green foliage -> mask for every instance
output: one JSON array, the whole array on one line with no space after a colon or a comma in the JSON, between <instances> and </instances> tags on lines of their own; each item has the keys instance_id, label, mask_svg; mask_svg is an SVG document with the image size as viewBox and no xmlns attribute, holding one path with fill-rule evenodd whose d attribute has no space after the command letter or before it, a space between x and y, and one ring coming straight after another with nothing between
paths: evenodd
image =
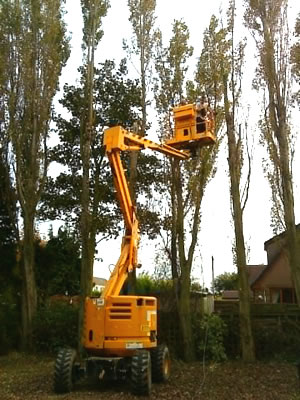
<instances>
[{"instance_id":1,"label":"green foliage","mask_svg":"<svg viewBox=\"0 0 300 400\"><path fill-rule=\"evenodd\" d=\"M131 22L133 31L135 36L132 40L132 51L139 56L142 52L144 56L144 62L147 66L151 58L153 47L153 37L152 33L153 27L155 20L154 14L156 6L156 0L128 0L128 5L130 13L129 21ZM128 45L124 46L129 50Z\"/></svg>"},{"instance_id":2,"label":"green foliage","mask_svg":"<svg viewBox=\"0 0 300 400\"><path fill-rule=\"evenodd\" d=\"M103 35L103 31L101 30L101 26L102 18L106 16L108 8L110 7L109 0L81 0L81 5L83 17L84 24L83 33L83 42L82 46L85 51L90 45L92 41L95 48L101 39Z\"/></svg>"},{"instance_id":3,"label":"green foliage","mask_svg":"<svg viewBox=\"0 0 300 400\"><path fill-rule=\"evenodd\" d=\"M16 262L16 242L18 234L17 231L17 216L16 195L10 175L10 168L7 150L8 143L6 142L8 139L0 128L0 257L1 261L0 274L0 355L8 352L12 349L16 348L19 341L20 330L18 325L20 321L20 299L21 283L19 266Z\"/></svg>"},{"instance_id":4,"label":"green foliage","mask_svg":"<svg viewBox=\"0 0 300 400\"><path fill-rule=\"evenodd\" d=\"M189 30L186 24L181 20L174 20L172 31L173 35L167 48L163 47L161 34L157 34L156 53L157 53L155 67L159 78L156 79L155 90L155 95L156 107L161 116L161 129L165 129L165 134L169 132L171 126L166 126L171 121L167 121L170 115L169 110L170 106L180 102L184 95L184 84L186 80L186 74L188 70L188 61L193 53L193 48L188 45L189 37Z\"/></svg>"},{"instance_id":5,"label":"green foliage","mask_svg":"<svg viewBox=\"0 0 300 400\"><path fill-rule=\"evenodd\" d=\"M136 280L136 293L140 295L145 294L145 295L152 294L156 291L156 289L154 281L147 273L142 273L144 274L139 275Z\"/></svg>"},{"instance_id":6,"label":"green foliage","mask_svg":"<svg viewBox=\"0 0 300 400\"><path fill-rule=\"evenodd\" d=\"M23 293L23 344L30 347L31 339L32 316L36 308L36 286L34 274L34 228L37 207L43 191L48 167L48 160L47 141L50 131L51 112L53 99L58 88L61 71L69 56L69 45L66 33L61 0L24 0L22 1L2 1L0 8L0 46L1 62L6 67L0 69L1 101L1 130L3 125L7 128L8 145L6 157L12 159L14 164L15 180L17 188L18 202L22 210L23 226L24 230L23 241L24 272L22 285Z\"/></svg>"},{"instance_id":7,"label":"green foliage","mask_svg":"<svg viewBox=\"0 0 300 400\"><path fill-rule=\"evenodd\" d=\"M291 361L295 361L299 360L300 336L300 328L299 323L288 318L286 318L277 323L275 321L271 321L271 323L267 323L266 320L260 321L256 321L253 325L257 359L281 359Z\"/></svg>"},{"instance_id":8,"label":"green foliage","mask_svg":"<svg viewBox=\"0 0 300 400\"><path fill-rule=\"evenodd\" d=\"M20 293L21 289L21 277L20 266L16 262L16 246L14 243L8 244L0 244L1 269L0 280L0 300L2 295L5 299L5 302L13 300L13 298L16 293ZM0 237L1 235L1 227L0 229Z\"/></svg>"},{"instance_id":9,"label":"green foliage","mask_svg":"<svg viewBox=\"0 0 300 400\"><path fill-rule=\"evenodd\" d=\"M78 294L80 289L80 247L78 239L68 228L60 228L58 232L57 236L53 236L50 231L50 239L44 246L39 241L36 246L36 277L40 302L51 296L57 294L63 294L68 293L70 296Z\"/></svg>"},{"instance_id":10,"label":"green foliage","mask_svg":"<svg viewBox=\"0 0 300 400\"><path fill-rule=\"evenodd\" d=\"M53 353L57 352L60 347L77 347L78 313L78 309L73 306L59 303L53 305L41 307L36 314L34 321L34 331L33 336L36 351Z\"/></svg>"},{"instance_id":11,"label":"green foliage","mask_svg":"<svg viewBox=\"0 0 300 400\"><path fill-rule=\"evenodd\" d=\"M91 297L100 297L101 296L101 292L98 290L93 289L92 292Z\"/></svg>"},{"instance_id":12,"label":"green foliage","mask_svg":"<svg viewBox=\"0 0 300 400\"><path fill-rule=\"evenodd\" d=\"M0 246L2 247L14 243L17 239L17 209L16 192L12 182L11 173L12 166L10 164L8 153L9 144L6 130L2 131L0 127ZM1 124L1 117L0 119L0 126Z\"/></svg>"},{"instance_id":13,"label":"green foliage","mask_svg":"<svg viewBox=\"0 0 300 400\"><path fill-rule=\"evenodd\" d=\"M224 321L217 315L212 314L203 316L195 315L193 321L193 326L194 338L196 345L196 349L197 357L201 359L205 358L206 359L212 360L217 362L224 361L227 359L224 342L227 330L227 327Z\"/></svg>"},{"instance_id":14,"label":"green foliage","mask_svg":"<svg viewBox=\"0 0 300 400\"><path fill-rule=\"evenodd\" d=\"M18 348L20 337L20 329L19 325L20 321L20 317L19 296L15 294L14 298L15 302L6 294L0 293L0 355L7 354L10 350Z\"/></svg>"},{"instance_id":15,"label":"green foliage","mask_svg":"<svg viewBox=\"0 0 300 400\"><path fill-rule=\"evenodd\" d=\"M0 53L5 50L1 47L5 45L6 54L4 84L5 101L3 103L3 115L7 124L16 164L15 170L18 177L17 182L33 182L27 185L19 184L18 190L20 202L23 210L30 211L30 215L34 214L43 187L47 165L46 139L49 132L48 126L51 115L51 108L52 100L58 88L58 82L61 71L69 56L69 46L65 34L65 25L62 19L62 5L60 0L47 1L43 0L32 2L28 0L20 2L5 2L5 8L1 5L0 12L1 28Z\"/></svg>"},{"instance_id":16,"label":"green foliage","mask_svg":"<svg viewBox=\"0 0 300 400\"><path fill-rule=\"evenodd\" d=\"M136 293L140 295L158 295L164 293L172 293L172 282L171 280L163 279L155 279L154 277L150 276L146 273L142 273L137 277L136 284Z\"/></svg>"},{"instance_id":17,"label":"green foliage","mask_svg":"<svg viewBox=\"0 0 300 400\"><path fill-rule=\"evenodd\" d=\"M105 127L119 124L126 128L130 127L137 118L136 110L140 105L140 90L137 81L127 78L128 71L126 61L122 60L117 67L113 61L106 60L95 70L94 79L94 133L91 146L90 190L90 207L93 211L91 216L93 230L98 234L118 235L119 231L120 214L115 202L111 172L104 154L103 141L103 132ZM60 102L69 113L70 117L66 119L59 115L56 119L57 128L60 140L60 144L55 147L51 154L52 161L64 166L67 170L59 175L55 180L49 178L47 184L47 190L43 199L43 204L40 210L40 218L54 220L58 218L64 220L75 229L79 229L79 223L81 214L80 201L82 182L82 164L80 152L80 141L81 119L85 109L84 102L84 71L81 67L81 80L79 86L65 85L64 90L64 95Z\"/></svg>"},{"instance_id":18,"label":"green foliage","mask_svg":"<svg viewBox=\"0 0 300 400\"><path fill-rule=\"evenodd\" d=\"M19 326L20 320L20 309L21 275L19 266L16 261L17 218L16 195L12 186L7 155L4 151L4 146L5 139L2 137L0 129L0 256L1 260L0 275L0 355L4 354L17 347L20 337L20 330Z\"/></svg>"},{"instance_id":19,"label":"green foliage","mask_svg":"<svg viewBox=\"0 0 300 400\"><path fill-rule=\"evenodd\" d=\"M300 40L299 42L300 34L300 14L298 14L298 17L296 21L295 30L295 35L298 39L296 43L292 46L291 53L292 72L295 79L299 84L300 80ZM300 106L300 90L299 90L295 93L294 97L295 99L298 103Z\"/></svg>"},{"instance_id":20,"label":"green foliage","mask_svg":"<svg viewBox=\"0 0 300 400\"><path fill-rule=\"evenodd\" d=\"M236 273L232 273L226 272L224 273L219 275L215 278L214 283L214 287L215 293L220 293L225 290L237 290L238 288L238 274Z\"/></svg>"},{"instance_id":21,"label":"green foliage","mask_svg":"<svg viewBox=\"0 0 300 400\"><path fill-rule=\"evenodd\" d=\"M220 27L220 22L215 15L211 16L209 27L204 30L203 47L199 60L195 77L197 85L196 97L198 97L205 93L208 99L213 102L214 105L221 101L223 92L222 85L222 65L225 61L225 52L228 46L225 41L226 33L225 28Z\"/></svg>"},{"instance_id":22,"label":"green foliage","mask_svg":"<svg viewBox=\"0 0 300 400\"><path fill-rule=\"evenodd\" d=\"M128 0L128 5L130 14L129 21L131 22L134 35L131 42L131 46L124 41L123 46L126 49L130 56L134 54L139 57L139 70L141 89L141 109L142 113L141 124L141 129L142 135L145 135L147 127L147 115L146 111L148 103L146 99L147 97L147 89L150 84L151 72L150 63L152 59L155 38L155 34L153 32L155 20L155 16L154 16L156 5L156 0Z\"/></svg>"},{"instance_id":23,"label":"green foliage","mask_svg":"<svg viewBox=\"0 0 300 400\"><path fill-rule=\"evenodd\" d=\"M169 280L172 278L171 274L170 261L163 244L160 244L156 246L155 259L154 264L155 266L153 275L155 279L162 280ZM165 218L165 221L168 225L168 223Z\"/></svg>"}]
</instances>

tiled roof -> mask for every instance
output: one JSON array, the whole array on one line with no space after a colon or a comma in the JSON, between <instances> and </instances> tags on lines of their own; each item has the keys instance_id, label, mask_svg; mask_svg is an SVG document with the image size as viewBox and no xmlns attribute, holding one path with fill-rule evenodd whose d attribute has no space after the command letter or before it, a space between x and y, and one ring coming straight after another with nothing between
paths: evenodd
<instances>
[{"instance_id":1,"label":"tiled roof","mask_svg":"<svg viewBox=\"0 0 300 400\"><path fill-rule=\"evenodd\" d=\"M105 286L107 282L107 280L103 278L94 277L93 280L93 284L101 286Z\"/></svg>"},{"instance_id":2,"label":"tiled roof","mask_svg":"<svg viewBox=\"0 0 300 400\"><path fill-rule=\"evenodd\" d=\"M265 270L268 267L265 265L247 265L247 268L249 280L249 285L251 286L253 283L257 281L257 280Z\"/></svg>"},{"instance_id":3,"label":"tiled roof","mask_svg":"<svg viewBox=\"0 0 300 400\"><path fill-rule=\"evenodd\" d=\"M285 231L281 233L277 235L276 235L269 239L265 242L264 243L264 249L267 250L267 248L271 243L275 242L280 239L283 239L285 236L286 231L285 233ZM300 224L297 224L296 226L296 230L299 231L300 231Z\"/></svg>"},{"instance_id":4,"label":"tiled roof","mask_svg":"<svg viewBox=\"0 0 300 400\"><path fill-rule=\"evenodd\" d=\"M226 300L234 299L238 299L239 297L239 291L237 290L224 290L222 294L222 299L228 299Z\"/></svg>"}]
</instances>

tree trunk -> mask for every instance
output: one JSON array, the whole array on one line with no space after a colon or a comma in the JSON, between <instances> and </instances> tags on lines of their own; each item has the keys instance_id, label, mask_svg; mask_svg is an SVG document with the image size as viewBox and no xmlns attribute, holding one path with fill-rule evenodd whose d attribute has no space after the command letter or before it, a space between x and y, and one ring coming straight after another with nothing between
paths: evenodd
<instances>
[{"instance_id":1,"label":"tree trunk","mask_svg":"<svg viewBox=\"0 0 300 400\"><path fill-rule=\"evenodd\" d=\"M81 342L85 308L85 298L91 295L93 280L93 268L95 248L92 248L90 240L92 220L90 210L90 169L91 147L93 138L94 122L93 98L94 80L94 57L96 42L96 26L95 3L89 5L90 19L85 20L84 30L88 31L86 44L87 48L86 65L86 75L84 85L84 108L81 122L80 143L80 149L82 164L82 181L81 204L81 219L80 223L81 243L81 279L80 283L81 287L79 312L78 339L78 351L82 352L82 346Z\"/></svg>"},{"instance_id":2,"label":"tree trunk","mask_svg":"<svg viewBox=\"0 0 300 400\"><path fill-rule=\"evenodd\" d=\"M239 280L239 307L240 331L242 354L243 360L247 362L255 361L255 353L254 342L252 332L250 302L250 291L246 266L246 258L244 238L243 227L243 217L241 205L240 191L239 187L240 183L240 160L239 147L235 137L233 118L230 114L228 106L229 104L227 96L227 82L224 82L225 91L225 115L227 128L228 146L228 151L229 155L228 159L231 185L231 196L233 208L233 214L235 234L236 265L237 264Z\"/></svg>"},{"instance_id":3,"label":"tree trunk","mask_svg":"<svg viewBox=\"0 0 300 400\"><path fill-rule=\"evenodd\" d=\"M137 175L138 151L133 151L131 152L130 153L130 172L128 186L129 184L129 189L133 205L136 206L136 202L137 194L136 196ZM134 270L128 275L128 294L130 294L134 295L136 292L136 269L132 269ZM133 128L133 133L137 134L141 134L140 133L138 129L138 124L136 124Z\"/></svg>"},{"instance_id":4,"label":"tree trunk","mask_svg":"<svg viewBox=\"0 0 300 400\"><path fill-rule=\"evenodd\" d=\"M171 178L171 237L171 270L173 286L174 295L176 300L176 304L179 305L179 276L178 265L177 242L177 213L176 190L176 185L173 179ZM170 159L171 171L171 177L175 176L175 169L174 160Z\"/></svg>"},{"instance_id":5,"label":"tree trunk","mask_svg":"<svg viewBox=\"0 0 300 400\"><path fill-rule=\"evenodd\" d=\"M83 169L82 183L81 204L82 209L80 230L81 232L81 260L80 299L78 329L79 340L78 341L78 351L81 352L82 348L81 342L84 319L85 298L91 295L93 279L93 272L94 254L95 248L92 248L90 241L91 217L89 208L90 204L90 185L89 172L90 164L91 142L91 127L88 122L84 127L81 133L81 153Z\"/></svg>"},{"instance_id":6,"label":"tree trunk","mask_svg":"<svg viewBox=\"0 0 300 400\"><path fill-rule=\"evenodd\" d=\"M190 305L190 291L191 281L190 279L191 265L187 262L185 254L184 220L182 189L182 181L179 160L175 159L174 162L174 175L173 177L176 190L177 208L176 212L177 216L177 222L176 229L178 248L179 255L180 277L179 284L180 282L179 292L178 309L180 329L183 345L183 357L186 362L192 362L195 358L195 352L192 328Z\"/></svg>"},{"instance_id":7,"label":"tree trunk","mask_svg":"<svg viewBox=\"0 0 300 400\"><path fill-rule=\"evenodd\" d=\"M232 199L234 211L234 221L236 244L236 253L239 283L239 309L240 329L242 356L243 360L247 362L251 362L255 361L255 353L254 342L252 333L251 314L250 291L246 266L247 262L245 252L245 247L243 229L243 225L242 212L239 199L239 192L232 181Z\"/></svg>"},{"instance_id":8,"label":"tree trunk","mask_svg":"<svg viewBox=\"0 0 300 400\"><path fill-rule=\"evenodd\" d=\"M23 349L32 349L33 318L36 312L37 306L37 296L34 269L35 260L34 255L34 219L33 214L24 214L24 250L23 252L24 256L23 269L22 314L22 345Z\"/></svg>"},{"instance_id":9,"label":"tree trunk","mask_svg":"<svg viewBox=\"0 0 300 400\"><path fill-rule=\"evenodd\" d=\"M90 167L91 143L91 132L92 126L88 122L81 135L82 135L81 153L83 169L82 182L81 205L82 209L81 218L81 243L82 247L81 264L81 294L84 298L91 295L93 275L93 268L94 250L91 246L90 240L91 232L90 196L90 179L89 175Z\"/></svg>"},{"instance_id":10,"label":"tree trunk","mask_svg":"<svg viewBox=\"0 0 300 400\"><path fill-rule=\"evenodd\" d=\"M193 337L192 326L191 312L190 299L190 286L191 284L190 279L190 275L187 271L182 274L180 281L180 292L178 306L178 311L180 328L182 343L182 354L183 358L186 362L190 362L195 360L195 349Z\"/></svg>"}]
</instances>

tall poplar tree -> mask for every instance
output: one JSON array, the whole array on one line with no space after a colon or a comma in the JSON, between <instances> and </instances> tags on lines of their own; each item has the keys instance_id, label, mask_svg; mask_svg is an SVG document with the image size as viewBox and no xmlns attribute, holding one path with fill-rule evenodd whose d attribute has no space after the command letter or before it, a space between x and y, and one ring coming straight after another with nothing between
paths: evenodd
<instances>
[{"instance_id":1,"label":"tall poplar tree","mask_svg":"<svg viewBox=\"0 0 300 400\"><path fill-rule=\"evenodd\" d=\"M244 53L245 41L240 41L236 46L234 42L235 36L235 0L230 2L228 14L227 32L228 40L223 42L224 46L223 52L224 56L221 66L224 97L224 112L226 127L226 132L228 143L228 161L230 180L230 189L233 219L235 235L235 259L238 271L239 295L239 311L240 333L242 356L244 361L251 362L255 360L255 356L254 341L252 331L250 301L250 288L248 280L246 252L244 234L243 214L248 196L250 174L246 180L246 188L243 190L241 181L245 156L244 149L247 148L246 138L242 136L242 125L239 121L240 98L242 87L242 71L244 60ZM245 193L244 200L242 194Z\"/></svg>"},{"instance_id":2,"label":"tall poplar tree","mask_svg":"<svg viewBox=\"0 0 300 400\"><path fill-rule=\"evenodd\" d=\"M242 180L244 158L249 159L248 155L242 150L248 148L244 140L239 122L239 115L241 88L241 81L244 52L244 43L240 42L235 47L234 40L234 2L231 2L228 12L228 24L222 27L218 19L212 15L209 26L204 35L204 45L198 67L196 78L198 85L198 92L205 93L207 97L213 100L212 106L214 110L217 130L225 119L225 136L228 142L228 160L230 180L230 189L233 221L235 232L234 256L238 271L240 298L240 334L243 359L249 361L254 359L254 352L250 313L250 296L246 266L246 257L243 227L243 213L248 195L249 183L249 172L246 180L246 184L243 191Z\"/></svg>"},{"instance_id":3,"label":"tall poplar tree","mask_svg":"<svg viewBox=\"0 0 300 400\"><path fill-rule=\"evenodd\" d=\"M81 0L82 11L84 23L83 33L84 67L84 95L80 127L80 151L82 166L81 208L81 221L80 225L81 239L82 262L81 279L81 294L84 298L91 293L92 289L93 268L95 245L95 238L91 234L92 228L90 210L90 178L91 156L91 147L95 137L94 87L94 59L97 46L103 35L101 28L101 20L106 15L109 4L108 0Z\"/></svg>"},{"instance_id":4,"label":"tall poplar tree","mask_svg":"<svg viewBox=\"0 0 300 400\"><path fill-rule=\"evenodd\" d=\"M131 43L129 46L124 40L124 47L130 55L136 55L139 61L139 66L135 69L138 71L141 90L141 119L135 122L131 129L136 133L145 137L147 128L147 93L149 89L150 77L150 66L153 54L154 34L154 30L156 0L129 0L127 2L130 14L129 20L132 25L133 35ZM130 153L130 161L129 188L134 205L137 197L136 190L137 174L138 152L134 151ZM129 276L129 286L131 291L135 292L136 271L134 270Z\"/></svg>"},{"instance_id":5,"label":"tall poplar tree","mask_svg":"<svg viewBox=\"0 0 300 400\"><path fill-rule=\"evenodd\" d=\"M134 36L132 39L131 46L125 46L129 52L136 55L139 60L139 67L138 69L140 77L141 87L141 98L142 118L140 132L143 136L146 134L147 124L147 90L149 90L150 64L152 59L153 53L154 37L155 39L154 31L156 0L128 0L128 5L130 13L129 19L132 25Z\"/></svg>"},{"instance_id":6,"label":"tall poplar tree","mask_svg":"<svg viewBox=\"0 0 300 400\"><path fill-rule=\"evenodd\" d=\"M24 346L30 347L32 336L32 322L37 306L37 299L34 266L34 242L36 209L43 191L47 170L47 138L49 134L49 123L51 115L51 105L58 86L58 81L62 68L68 57L68 45L65 35L65 28L62 18L62 0L11 0L2 3L0 9L1 31L0 52L2 57L1 80L4 89L6 110L5 116L8 120L8 130L10 137L15 164L15 175L18 198L22 211L23 225L23 281L22 302L23 342Z\"/></svg>"},{"instance_id":7,"label":"tall poplar tree","mask_svg":"<svg viewBox=\"0 0 300 400\"><path fill-rule=\"evenodd\" d=\"M263 117L261 121L262 138L267 147L271 168L271 176L275 178L272 190L276 192L276 199L282 208L284 229L286 236L286 245L292 277L295 287L298 304L300 305L300 248L298 244L295 220L292 163L293 146L290 122L290 96L291 92L290 85L291 80L290 61L290 42L287 14L288 0L246 0L247 7L245 15L245 22L255 40L259 58L259 64L257 68L256 88L263 91L264 103Z\"/></svg>"},{"instance_id":8,"label":"tall poplar tree","mask_svg":"<svg viewBox=\"0 0 300 400\"><path fill-rule=\"evenodd\" d=\"M84 53L84 97L80 125L80 153L82 165L82 173L81 196L81 219L80 223L81 245L81 299L79 319L79 340L80 340L83 321L84 307L84 300L86 296L90 295L92 291L93 273L93 269L95 246L95 238L91 215L90 204L90 178L91 156L91 147L95 138L95 124L94 99L94 73L95 53L97 46L103 35L101 27L102 18L106 15L109 4L109 0L81 0L81 4L84 24L83 31L83 42L82 46Z\"/></svg>"},{"instance_id":9,"label":"tall poplar tree","mask_svg":"<svg viewBox=\"0 0 300 400\"><path fill-rule=\"evenodd\" d=\"M169 179L171 214L166 217L163 226L167 227L171 237L170 244L166 250L170 257L175 294L177 302L177 306L182 343L182 356L187 362L195 359L195 349L192 328L192 320L190 304L191 274L201 219L201 206L206 187L215 172L214 163L216 161L218 145L211 149L203 148L189 161L180 162L171 158L169 164ZM195 102L196 98L190 83L188 92L185 88L189 57L193 54L193 49L188 45L189 37L189 29L182 20L173 22L173 35L167 48L162 47L161 38L158 44L158 52L156 66L159 78L157 82L156 93L156 100L160 121L161 135L165 136L171 133L170 118L170 106L179 103L187 95L190 102Z\"/></svg>"}]
</instances>

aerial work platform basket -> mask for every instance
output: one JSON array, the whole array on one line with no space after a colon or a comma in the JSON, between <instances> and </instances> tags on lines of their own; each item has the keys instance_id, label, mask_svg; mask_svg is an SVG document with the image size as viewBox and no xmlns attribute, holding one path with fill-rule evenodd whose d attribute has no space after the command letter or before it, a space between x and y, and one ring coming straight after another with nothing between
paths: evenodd
<instances>
[{"instance_id":1,"label":"aerial work platform basket","mask_svg":"<svg viewBox=\"0 0 300 400\"><path fill-rule=\"evenodd\" d=\"M200 147L216 143L216 138L214 132L214 121L212 113L208 107L204 105L186 104L180 106L174 107L173 112L174 122L175 124L173 137L165 141L166 144L178 149L182 149Z\"/></svg>"}]
</instances>

